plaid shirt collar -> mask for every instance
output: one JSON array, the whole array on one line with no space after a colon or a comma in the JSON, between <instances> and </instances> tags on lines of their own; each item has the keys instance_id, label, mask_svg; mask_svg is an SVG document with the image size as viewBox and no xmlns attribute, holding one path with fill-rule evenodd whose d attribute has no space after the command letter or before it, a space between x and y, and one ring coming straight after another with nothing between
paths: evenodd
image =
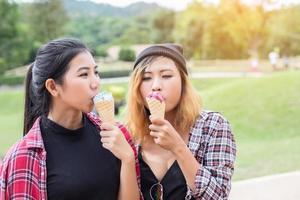
<instances>
[{"instance_id":1,"label":"plaid shirt collar","mask_svg":"<svg viewBox=\"0 0 300 200\"><path fill-rule=\"evenodd\" d=\"M24 141L26 142L26 146L29 148L33 148L44 149L44 144L42 138L40 126L40 123L41 117L38 117L36 121L34 123L32 127L26 135L25 134Z\"/></svg>"}]
</instances>

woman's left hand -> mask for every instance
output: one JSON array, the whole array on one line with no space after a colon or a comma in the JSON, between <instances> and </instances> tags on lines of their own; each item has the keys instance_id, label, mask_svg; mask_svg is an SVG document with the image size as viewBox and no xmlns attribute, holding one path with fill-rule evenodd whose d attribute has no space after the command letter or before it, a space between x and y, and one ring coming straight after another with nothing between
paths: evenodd
<instances>
[{"instance_id":1,"label":"woman's left hand","mask_svg":"<svg viewBox=\"0 0 300 200\"><path fill-rule=\"evenodd\" d=\"M109 123L102 123L101 126L101 133L100 131L102 146L110 151L118 158L123 162L127 163L136 161L135 160L134 155L134 153L131 147L127 141L125 137L121 131L118 127Z\"/></svg>"},{"instance_id":2,"label":"woman's left hand","mask_svg":"<svg viewBox=\"0 0 300 200\"><path fill-rule=\"evenodd\" d=\"M170 123L170 122L164 119L150 117L150 120L152 124L149 126L151 136L154 137L154 142L159 145L165 149L170 151L174 153L177 149L182 147L186 145L181 136L180 135Z\"/></svg>"}]
</instances>

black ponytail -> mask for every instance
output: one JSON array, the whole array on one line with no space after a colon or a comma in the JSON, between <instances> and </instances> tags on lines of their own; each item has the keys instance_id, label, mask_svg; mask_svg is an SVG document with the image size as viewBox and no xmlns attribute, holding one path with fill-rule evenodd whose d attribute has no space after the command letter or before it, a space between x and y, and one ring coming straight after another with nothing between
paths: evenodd
<instances>
[{"instance_id":1,"label":"black ponytail","mask_svg":"<svg viewBox=\"0 0 300 200\"><path fill-rule=\"evenodd\" d=\"M87 47L80 41L76 39L66 38L68 39L60 39L51 41L45 45L40 48L37 53L35 61L30 66L26 76L25 85L25 101L24 118L23 135L26 135L33 125L36 119L40 116L48 113L49 111L51 100L51 95L45 87L45 83L47 79L51 78L59 84L63 84L63 78L69 67L69 64L74 57L78 54L85 51L89 51Z\"/></svg>"},{"instance_id":2,"label":"black ponytail","mask_svg":"<svg viewBox=\"0 0 300 200\"><path fill-rule=\"evenodd\" d=\"M25 81L25 100L24 117L23 134L24 135L26 134L32 125L34 120L30 114L31 109L33 106L34 105L31 99L32 99L31 91L32 73L32 69L34 64L32 63L29 68L27 72L26 78Z\"/></svg>"}]
</instances>

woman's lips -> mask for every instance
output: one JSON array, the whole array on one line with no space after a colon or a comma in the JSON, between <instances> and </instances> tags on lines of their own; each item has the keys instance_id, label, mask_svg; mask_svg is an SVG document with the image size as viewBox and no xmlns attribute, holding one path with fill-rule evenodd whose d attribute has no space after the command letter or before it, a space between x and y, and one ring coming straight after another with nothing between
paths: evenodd
<instances>
[{"instance_id":1,"label":"woman's lips","mask_svg":"<svg viewBox=\"0 0 300 200\"><path fill-rule=\"evenodd\" d=\"M147 97L148 98L154 98L161 102L164 102L165 100L165 98L158 92L154 92L150 93Z\"/></svg>"}]
</instances>

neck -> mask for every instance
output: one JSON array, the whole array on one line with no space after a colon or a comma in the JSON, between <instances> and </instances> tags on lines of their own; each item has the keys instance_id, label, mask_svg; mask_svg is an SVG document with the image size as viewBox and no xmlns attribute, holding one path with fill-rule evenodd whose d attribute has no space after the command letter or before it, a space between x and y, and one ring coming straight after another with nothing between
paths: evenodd
<instances>
[{"instance_id":1,"label":"neck","mask_svg":"<svg viewBox=\"0 0 300 200\"><path fill-rule=\"evenodd\" d=\"M51 120L63 127L72 130L74 130L79 128L82 127L82 113L81 111L70 108L66 108L57 104L56 105L54 104L50 110L47 117Z\"/></svg>"},{"instance_id":2,"label":"neck","mask_svg":"<svg viewBox=\"0 0 300 200\"><path fill-rule=\"evenodd\" d=\"M170 111L166 113L165 114L165 119L170 122L173 127L175 127L175 120L176 114L174 110L173 110L171 111Z\"/></svg>"},{"instance_id":3,"label":"neck","mask_svg":"<svg viewBox=\"0 0 300 200\"><path fill-rule=\"evenodd\" d=\"M185 129L181 130L176 124L175 121L177 113L177 111L178 110L174 109L172 111L165 113L165 119L168 120L178 133L183 137L184 137L189 134L189 129Z\"/></svg>"}]
</instances>

